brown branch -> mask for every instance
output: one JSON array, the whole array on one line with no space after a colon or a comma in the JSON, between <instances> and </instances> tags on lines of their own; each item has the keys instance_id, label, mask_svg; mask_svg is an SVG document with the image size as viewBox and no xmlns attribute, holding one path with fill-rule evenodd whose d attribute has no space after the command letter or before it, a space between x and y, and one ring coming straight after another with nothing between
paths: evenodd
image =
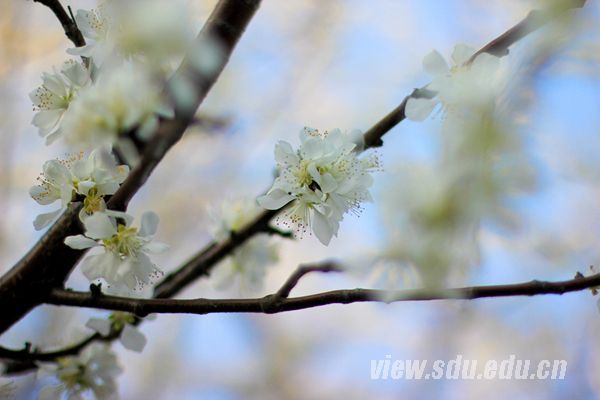
<instances>
[{"instance_id":1,"label":"brown branch","mask_svg":"<svg viewBox=\"0 0 600 400\"><path fill-rule=\"evenodd\" d=\"M80 47L85 46L86 42L81 32L78 28L75 22L69 15L66 11L61 4L59 0L35 0L33 1L44 5L50 9L55 15L61 24L64 30L65 34L68 38L76 47Z\"/></svg>"},{"instance_id":2,"label":"brown branch","mask_svg":"<svg viewBox=\"0 0 600 400\"><path fill-rule=\"evenodd\" d=\"M217 68L208 76L200 74L192 65L185 61L175 74L175 79L185 78L190 82L196 84L197 94L194 104L190 105L184 110L175 109L175 119L162 122L157 131L146 147L137 166L132 169L127 179L106 204L111 209L125 209L129 201L137 191L146 181L151 173L166 153L180 138L187 127L193 120L193 115L217 79L227 62L230 55L252 17L260 4L260 0L220 0L199 35L198 41L218 41L223 55ZM0 333L4 332L33 308L41 302L41 298L53 287L61 287L84 252L71 249L63 244L64 237L81 232L77 216L81 204L72 204L69 208L28 253L0 279L0 303L3 307L0 317Z\"/></svg>"},{"instance_id":3,"label":"brown branch","mask_svg":"<svg viewBox=\"0 0 600 400\"><path fill-rule=\"evenodd\" d=\"M326 262L318 264L310 265L303 265L299 266L296 270L288 279L282 286L274 296L281 299L288 298L291 292L298 284L300 280L306 275L313 272L322 272L326 273L331 272L341 272L344 270L338 266L333 262Z\"/></svg>"},{"instance_id":4,"label":"brown branch","mask_svg":"<svg viewBox=\"0 0 600 400\"><path fill-rule=\"evenodd\" d=\"M348 304L358 302L369 302L390 303L399 302L445 300L454 299L461 300L554 294L562 295L566 293L592 289L600 285L600 274L586 277L578 273L572 280L550 282L535 280L524 283L442 289L383 290L365 289L356 289L336 290L304 296L289 298L289 293L306 274L313 272L338 272L343 269L331 261L319 264L301 266L294 272L276 293L261 298L245 299L194 299L188 300L166 299L144 299L109 296L59 289L52 290L44 302L52 305L83 307L128 312L142 317L151 313L190 314L202 315L216 313L258 313L269 314L301 310L335 304ZM36 367L33 361L50 361L67 355L76 354L89 343L96 340L109 341L119 337L117 333L104 337L96 334L77 344L58 351L43 353L26 347L22 350L15 350L0 348L0 359L9 360L10 373L22 372Z\"/></svg>"},{"instance_id":5,"label":"brown branch","mask_svg":"<svg viewBox=\"0 0 600 400\"><path fill-rule=\"evenodd\" d=\"M160 284L158 284L154 291L154 298L166 298L174 296L181 290L196 279L209 273L212 267L256 234L268 230L269 221L277 214L277 211L267 210L262 212L248 225L225 240L219 243L214 242L198 253L178 269L165 277Z\"/></svg>"},{"instance_id":6,"label":"brown branch","mask_svg":"<svg viewBox=\"0 0 600 400\"><path fill-rule=\"evenodd\" d=\"M311 295L288 298L287 294L300 278L309 272L322 270L327 271L338 270L334 265L325 264L320 268L315 266L304 269L300 268L277 293L260 298L246 299L206 299L202 298L186 300L178 299L144 299L109 296L95 296L87 292L79 292L61 289L53 289L45 300L47 304L81 307L128 312L143 317L151 313L188 314L239 313L278 313L305 309L334 304L347 304L357 302L380 302L387 303L413 301L426 301L455 299L470 300L482 298L489 298L554 294L560 295L592 288L600 285L600 274L587 277L578 276L569 280L551 282L535 280L522 283L442 289L418 289L393 291L369 289L359 289L336 290Z\"/></svg>"}]
</instances>

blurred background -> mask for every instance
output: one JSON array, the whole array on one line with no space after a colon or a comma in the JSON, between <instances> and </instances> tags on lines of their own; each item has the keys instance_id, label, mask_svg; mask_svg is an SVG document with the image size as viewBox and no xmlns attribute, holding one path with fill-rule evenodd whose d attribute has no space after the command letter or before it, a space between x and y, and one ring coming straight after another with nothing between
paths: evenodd
<instances>
[{"instance_id":1,"label":"blurred background","mask_svg":"<svg viewBox=\"0 0 600 400\"><path fill-rule=\"evenodd\" d=\"M149 341L142 355L126 351L118 342L113 345L124 371L118 380L121 399L250 399L479 398L596 398L600 396L600 314L590 290L560 296L410 303L338 305L274 315L161 316L140 326ZM457 42L481 47L546 2L522 0L485 1L392 0L265 0L240 42L224 72L199 111L224 123L214 127L201 126L188 130L130 204L129 212L138 217L150 208L161 216L157 238L172 245L170 251L154 259L165 272L174 269L211 240L211 211L227 199L257 196L269 187L274 175L273 145L282 138L296 146L302 126L366 130L399 104L408 93L430 81L422 69L422 58L434 48L448 58ZM589 0L583 11L573 13L568 25L551 24L510 48L516 70L527 69L527 78L513 93L521 105L513 122L533 180L527 191L509 198L505 205L511 214L510 228L483 221L473 239L480 261L446 283L456 285L500 284L530 280L564 280L599 264L600 204L600 4ZM0 18L0 218L0 271L7 271L40 237L31 224L37 214L51 210L34 202L28 194L45 161L74 151L61 143L48 148L30 123L33 113L27 94L41 83L40 74L63 62L70 45L50 10L31 1L3 0ZM407 179L405 166L435 164L442 114L422 123L405 121L384 136L385 146L378 150L385 170L376 174L372 202L359 217L348 214L328 248L309 235L300 240L277 239L280 261L269 269L261 296L275 291L298 264L334 258L350 266L365 262L409 240L404 233L398 194L421 190L419 181ZM370 380L371 361L390 355L392 359L452 360L459 354L482 363L489 359L563 359L569 362L565 380ZM0 345L20 349L26 340L44 348L57 348L92 333L83 326L90 316L103 317L105 312L41 306L0 338ZM293 292L298 295L339 288L374 287L372 276L353 274L307 276ZM209 278L191 285L180 297L240 297L240 292L216 290ZM16 397L35 398L39 386L31 373L14 379L21 389ZM216 1L189 1L199 30ZM85 291L89 283L76 268L67 286ZM63 1L75 9L93 9L95 1ZM409 278L398 287L414 287Z\"/></svg>"}]
</instances>

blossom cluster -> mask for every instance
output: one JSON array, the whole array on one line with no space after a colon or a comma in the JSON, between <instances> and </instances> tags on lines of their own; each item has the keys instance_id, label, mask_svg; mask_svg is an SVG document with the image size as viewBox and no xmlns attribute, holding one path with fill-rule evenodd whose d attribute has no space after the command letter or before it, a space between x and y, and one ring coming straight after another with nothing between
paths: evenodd
<instances>
[{"instance_id":1,"label":"blossom cluster","mask_svg":"<svg viewBox=\"0 0 600 400\"><path fill-rule=\"evenodd\" d=\"M277 210L292 202L279 221L286 226L294 227L297 233L305 233L309 227L322 244L328 245L332 237L337 235L340 223L347 212L351 211L357 214L361 212L361 203L372 200L369 189L374 181L370 173L380 168L379 158L374 154L360 158L359 151L362 147L362 134L358 131L344 133L338 129L322 132L306 127L300 132L300 147L296 152L288 142L281 141L275 145L275 156L280 174L267 194L258 198L258 203L266 209Z\"/></svg>"},{"instance_id":2,"label":"blossom cluster","mask_svg":"<svg viewBox=\"0 0 600 400\"><path fill-rule=\"evenodd\" d=\"M377 259L377 273L406 277L416 271L422 285L441 286L449 284L448 280L460 279L469 268L478 264L480 258L479 241L483 223L494 223L508 229L514 226L516 217L506 206L508 196L528 191L533 184L532 168L525 163L516 127L508 122L514 120L512 105L504 102L511 88L509 84L509 58L501 58L484 53L476 55L475 50L465 45L457 45L452 55L453 66L449 66L436 50L427 55L423 62L424 70L432 76L432 81L426 88L435 95L431 98L409 98L406 107L406 116L413 121L424 121L436 108L442 113L440 142L441 156L436 165L421 165L404 160L396 172L397 179L403 180L404 190L386 194L383 203L384 215L383 224L388 233L389 246ZM397 267L403 274L383 272ZM388 280L387 285L399 283Z\"/></svg>"},{"instance_id":3,"label":"blossom cluster","mask_svg":"<svg viewBox=\"0 0 600 400\"><path fill-rule=\"evenodd\" d=\"M150 282L161 273L147 254L164 250L166 245L151 242L159 220L155 213L145 213L139 230L130 225L132 216L107 209L107 197L114 195L128 176L130 167L136 160L136 143L149 139L155 132L160 118L172 116L172 108L162 100L167 67L158 60L168 63L181 56L191 43L191 25L187 23L187 9L183 2L140 1L124 2L101 0L95 10L77 10L75 20L86 41L86 46L67 50L70 54L85 57L81 63L68 59L61 68L42 74L42 85L31 92L30 96L36 112L32 122L48 145L61 138L69 145L79 149L75 154L63 160L50 160L45 163L37 185L31 188L30 194L41 206L61 201L57 210L39 215L33 223L38 230L48 226L73 202L81 203L80 217L86 233L66 238L65 244L76 249L102 247L105 253L88 256L82 263L83 274L92 281L100 279L106 283L108 292L128 294ZM119 165L111 153L118 154L127 164Z\"/></svg>"},{"instance_id":4,"label":"blossom cluster","mask_svg":"<svg viewBox=\"0 0 600 400\"><path fill-rule=\"evenodd\" d=\"M60 139L76 152L64 159L53 159L45 162L36 185L30 189L30 195L39 205L61 204L56 210L37 216L34 221L36 231L45 228L67 209L79 210L78 217L83 227L83 234L65 237L64 244L76 250L99 249L81 261L81 272L93 283L102 283L101 290L105 293L128 296L136 295L145 286L154 282L162 272L149 256L167 250L167 245L153 240L160 220L154 212L145 212L138 227L133 225L133 217L124 212L109 209L109 198L116 193L128 177L130 169L138 159L137 149L156 132L160 119L173 117L173 107L165 99L169 99L165 83L174 63L181 59L193 41L185 3L180 1L140 0L129 1L101 0L95 10L77 10L74 19L86 42L85 46L66 51L72 56L81 56L81 62L71 59L49 72L42 74L42 83L30 93L34 114L32 122L48 146ZM80 398L90 391L98 398L109 398L115 394L115 377L120 372L115 357L106 346L90 345L76 355L59 359L50 369L60 384L47 387L41 393L42 398L55 398L66 392L69 398ZM145 337L135 329L135 318L125 313L115 313L109 321L91 319L87 325L102 335L117 333L126 348L141 352L146 342Z\"/></svg>"}]
</instances>

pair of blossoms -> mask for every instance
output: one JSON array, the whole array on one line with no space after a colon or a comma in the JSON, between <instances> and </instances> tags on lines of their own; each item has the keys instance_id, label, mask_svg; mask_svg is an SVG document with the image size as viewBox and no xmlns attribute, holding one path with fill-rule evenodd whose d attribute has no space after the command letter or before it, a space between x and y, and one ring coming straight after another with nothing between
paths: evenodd
<instances>
[{"instance_id":1,"label":"pair of blossoms","mask_svg":"<svg viewBox=\"0 0 600 400\"><path fill-rule=\"evenodd\" d=\"M108 285L108 292L116 294L125 294L137 289L147 283L160 272L150 259L148 254L160 253L168 248L165 244L152 241L158 225L158 216L152 212L147 212L142 215L140 229L131 226L133 218L125 213L106 209L105 197L114 194L127 176L129 169L126 165L117 165L107 147L93 150L87 159L82 153L67 160L50 160L45 163L38 184L30 189L30 195L40 204L45 205L60 201L61 207L55 211L39 215L34 222L35 229L42 229L49 224L74 201L81 201L82 205L79 217L85 227L85 235L68 236L64 243L74 249L86 249L94 247L103 247L104 253L86 257L82 263L82 271L86 277L92 281L104 279Z\"/></svg>"}]
</instances>

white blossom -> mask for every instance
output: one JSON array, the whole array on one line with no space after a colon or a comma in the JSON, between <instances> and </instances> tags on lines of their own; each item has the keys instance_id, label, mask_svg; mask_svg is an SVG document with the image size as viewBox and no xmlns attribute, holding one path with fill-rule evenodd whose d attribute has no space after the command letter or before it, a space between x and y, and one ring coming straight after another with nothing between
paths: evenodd
<instances>
[{"instance_id":1,"label":"white blossom","mask_svg":"<svg viewBox=\"0 0 600 400\"><path fill-rule=\"evenodd\" d=\"M426 56L423 61L423 66L426 72L433 77L431 82L426 89L437 93L433 99L423 98L409 98L405 112L407 117L412 120L421 121L428 117L435 107L440 103L446 112L454 112L465 107L473 107L478 108L496 100L498 96L506 86L508 82L508 71L504 62L498 57L485 53L478 54L470 64L469 59L476 53L475 49L465 45L460 44L455 47L451 57L454 64L451 68L437 51L433 51Z\"/></svg>"},{"instance_id":2,"label":"white blossom","mask_svg":"<svg viewBox=\"0 0 600 400\"><path fill-rule=\"evenodd\" d=\"M330 132L321 133L317 130L305 127L300 133L301 146L296 152L288 142L281 141L275 145L275 156L280 172L272 187L267 194L258 198L259 205L267 209L277 210L291 202L294 203L284 212L284 218L279 220L281 224L296 226L296 232L305 232L309 226L322 244L328 245L333 235L337 236L339 224L346 212L351 211L357 214L361 212L361 202L372 200L368 189L373 181L371 173L380 167L378 158L373 154L364 158L359 158L357 142L360 132L356 131L346 134L337 129Z\"/></svg>"},{"instance_id":3,"label":"white blossom","mask_svg":"<svg viewBox=\"0 0 600 400\"><path fill-rule=\"evenodd\" d=\"M211 276L216 288L225 289L234 286L239 288L240 292L253 292L261 289L266 273L267 267L277 262L277 247L266 233L261 233L252 237L239 247L225 260L217 266ZM240 199L236 201L223 201L220 211L213 216L214 222L212 229L214 238L218 241L224 240L237 232L252 220L260 212L254 201L246 199Z\"/></svg>"},{"instance_id":4,"label":"white blossom","mask_svg":"<svg viewBox=\"0 0 600 400\"><path fill-rule=\"evenodd\" d=\"M117 143L119 136L128 133L135 129L139 138L144 140L153 133L158 124L159 115L168 113L161 102L161 88L157 81L139 64L128 63L116 69L102 73L95 84L80 91L78 99L71 106L70 111L63 120L63 129L66 141L83 146L111 145Z\"/></svg>"},{"instance_id":5,"label":"white blossom","mask_svg":"<svg viewBox=\"0 0 600 400\"><path fill-rule=\"evenodd\" d=\"M133 218L125 213L108 210L104 212L97 212L83 221L85 229L85 235L68 236L65 240L65 244L75 249L85 249L95 247L103 247L104 253L89 256L84 259L81 266L83 274L91 281L102 279L108 284L108 291L112 293L121 293L125 290L131 291L140 289L162 273L150 259L148 255L163 252L169 247L165 244L153 241L153 237L157 230L159 219L154 212L143 213L139 230L131 225Z\"/></svg>"},{"instance_id":6,"label":"white blossom","mask_svg":"<svg viewBox=\"0 0 600 400\"><path fill-rule=\"evenodd\" d=\"M81 195L83 202L83 207L79 217L84 218L92 213L105 210L104 196L114 194L129 173L129 167L125 165L117 165L107 148L94 149L86 159L83 152L77 154L66 160L49 160L44 164L42 173L38 179L40 183L30 189L30 196L41 205L48 205L60 199L62 207L55 211L39 215L34 222L34 227L38 230L42 229L51 223L64 209L68 204Z\"/></svg>"},{"instance_id":7,"label":"white blossom","mask_svg":"<svg viewBox=\"0 0 600 400\"><path fill-rule=\"evenodd\" d=\"M107 8L108 1L101 1L97 8L93 10L77 10L75 17L75 21L86 41L86 45L81 47L73 48L66 51L70 54L92 58L97 63L104 60L114 54L114 48L110 47L113 43L109 38L109 28L111 21L111 16Z\"/></svg>"},{"instance_id":8,"label":"white blossom","mask_svg":"<svg viewBox=\"0 0 600 400\"><path fill-rule=\"evenodd\" d=\"M108 336L113 329L119 333L119 338L122 345L129 350L131 350L139 353L142 352L147 342L145 335L140 332L134 324L136 318L131 314L123 312L114 312L108 319L94 318L90 318L86 324L87 327L95 331L103 336Z\"/></svg>"},{"instance_id":9,"label":"white blossom","mask_svg":"<svg viewBox=\"0 0 600 400\"><path fill-rule=\"evenodd\" d=\"M90 75L85 66L80 63L72 61L68 61L63 64L60 70L54 69L53 73L42 73L42 85L32 91L29 95L34 107L34 111L37 111L31 123L38 128L40 136L45 137L48 145L54 141L61 133L61 122L71 103L76 97L79 90L83 87L88 86L91 82Z\"/></svg>"},{"instance_id":10,"label":"white blossom","mask_svg":"<svg viewBox=\"0 0 600 400\"><path fill-rule=\"evenodd\" d=\"M62 399L64 392L69 400L83 399L85 393L91 391L96 399L109 399L117 397L116 378L122 371L117 362L117 358L106 344L94 343L87 347L78 355L59 358L55 364L43 364L42 374L52 373L59 381L58 385L47 386L42 389L39 396L40 400Z\"/></svg>"},{"instance_id":11,"label":"white blossom","mask_svg":"<svg viewBox=\"0 0 600 400\"><path fill-rule=\"evenodd\" d=\"M98 67L119 65L122 61L134 59L138 61L146 62L149 66L155 67L159 70L164 68L173 57L182 56L191 44L194 36L190 17L190 11L187 3L183 1L141 0L118 1L104 0L93 10L78 10L74 18L86 41L86 46L69 49L68 53L91 58Z\"/></svg>"}]
</instances>

